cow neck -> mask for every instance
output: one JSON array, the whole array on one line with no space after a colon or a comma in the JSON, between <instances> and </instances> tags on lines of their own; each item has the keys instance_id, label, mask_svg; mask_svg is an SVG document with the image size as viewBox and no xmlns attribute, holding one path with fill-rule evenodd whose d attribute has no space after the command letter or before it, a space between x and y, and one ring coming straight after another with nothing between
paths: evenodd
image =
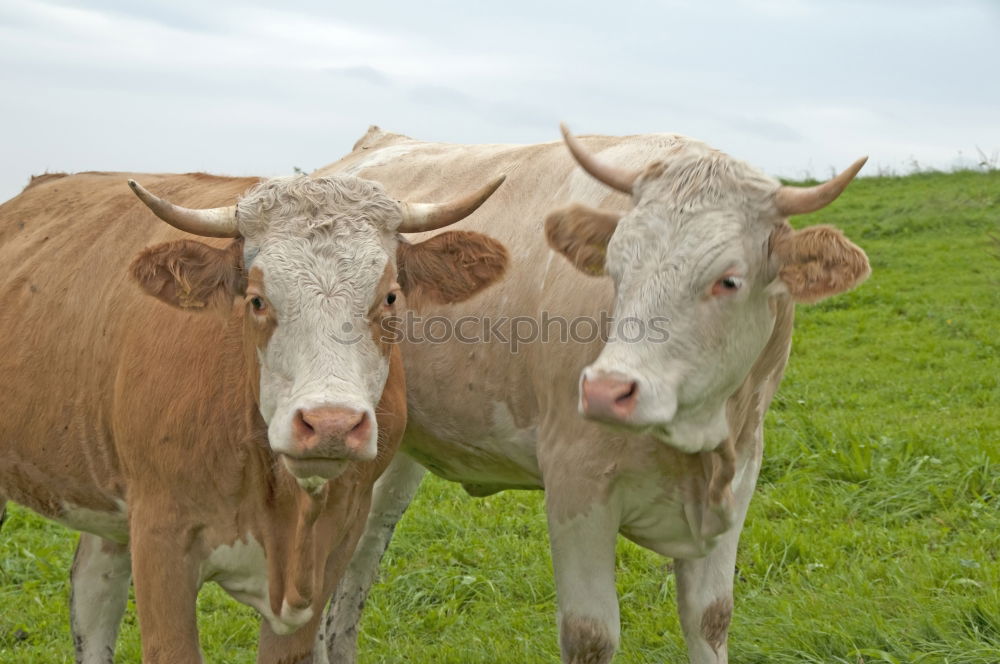
<instances>
[{"instance_id":1,"label":"cow neck","mask_svg":"<svg viewBox=\"0 0 1000 664\"><path fill-rule=\"evenodd\" d=\"M330 491L330 482L314 493L309 493L297 487L294 531L286 557L286 563L283 568L275 569L270 588L272 610L279 615L283 604L287 604L292 610L304 610L312 605L317 588L322 583L317 577L325 568L325 560L318 560L317 539L316 534L318 517L327 503Z\"/></svg>"},{"instance_id":2,"label":"cow neck","mask_svg":"<svg viewBox=\"0 0 1000 664\"><path fill-rule=\"evenodd\" d=\"M237 315L229 325L225 379L242 385L242 430L235 432L244 447L243 488L236 521L240 536L249 530L264 550L268 569L269 601L276 616L281 614L283 603L293 610L304 610L329 589L324 587L328 577L331 551L343 549L349 540L358 536L366 515L371 485L399 444L406 422L405 381L400 353L397 345L390 348L389 374L383 394L376 408L378 427L378 456L374 461L350 464L342 475L328 482L316 492L310 493L302 489L284 467L279 457L271 451L267 436L267 426L259 412L259 367L255 348L245 342L242 317ZM360 486L368 486L368 492L361 491Z\"/></svg>"},{"instance_id":3,"label":"cow neck","mask_svg":"<svg viewBox=\"0 0 1000 664\"><path fill-rule=\"evenodd\" d=\"M317 538L317 524L330 502L330 483L325 484L316 492L311 494L301 489L269 447L266 424L259 412L259 389L260 373L256 350L245 334L243 316L235 316L228 326L228 337L225 379L242 385L242 398L238 406L243 414L241 431L233 432L244 448L246 463L242 469L244 487L235 520L239 538L248 531L263 548L268 568L269 600L276 615L280 615L283 601L292 609L299 610L311 605L326 560L320 560L320 549L333 544ZM353 475L351 468L345 474Z\"/></svg>"},{"instance_id":4,"label":"cow neck","mask_svg":"<svg viewBox=\"0 0 1000 664\"><path fill-rule=\"evenodd\" d=\"M712 540L735 525L735 499L731 486L738 464L747 463L752 456L759 462L762 451L759 426L782 377L790 349L795 305L786 297L775 297L768 303L775 315L775 322L771 335L743 383L727 402L727 414L731 436L713 451L700 453L689 459L690 468L684 474L687 484L686 515L692 528L692 536L701 548L707 551Z\"/></svg>"}]
</instances>

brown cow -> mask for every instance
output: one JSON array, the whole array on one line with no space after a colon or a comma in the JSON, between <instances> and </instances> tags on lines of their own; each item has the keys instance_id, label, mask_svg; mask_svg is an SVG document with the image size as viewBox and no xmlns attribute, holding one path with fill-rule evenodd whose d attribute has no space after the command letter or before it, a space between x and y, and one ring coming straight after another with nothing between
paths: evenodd
<instances>
[{"instance_id":1,"label":"brown cow","mask_svg":"<svg viewBox=\"0 0 1000 664\"><path fill-rule=\"evenodd\" d=\"M793 231L786 217L816 211L837 197L862 165L860 161L839 177L813 188L789 187L698 141L672 134L588 138L536 145L453 145L421 142L373 128L348 156L318 173L351 173L379 180L408 195L439 196L443 182L468 186L485 172L503 170L510 174L498 204L468 222L468 229L488 230L505 244L518 263L488 292L457 305L409 300L422 317L454 321L456 334L443 343L430 343L417 325L403 348L410 418L402 450L377 486L367 531L338 591L327 632L335 661L352 661L357 615L391 531L424 472L412 459L477 496L509 488L544 488L558 601L560 640L565 663L606 664L619 642L619 610L615 582L615 544L618 533L675 561L678 608L692 663L725 663L737 542L762 459L764 414L780 381L790 349L794 305L844 292L868 276L865 254L834 228L820 226ZM483 343L469 346L478 329Z\"/></svg>"},{"instance_id":2,"label":"brown cow","mask_svg":"<svg viewBox=\"0 0 1000 664\"><path fill-rule=\"evenodd\" d=\"M212 580L263 615L258 662L294 662L309 656L323 607L362 533L374 482L397 448L407 418L399 347L374 334L381 319L400 313L402 293L417 291L440 301L458 301L489 285L505 269L506 252L498 243L476 233L450 232L411 246L398 234L447 226L475 211L501 183L501 177L471 196L447 205L398 203L377 184L351 176L282 178L260 182L202 175L143 176L156 191L196 208L225 204L253 185L235 205L205 210L180 208L128 182L146 205L172 226L203 236L233 238L203 242L151 220L149 210L128 191L124 175L90 173L36 183L0 208L0 337L6 341L0 371L9 389L0 407L0 495L82 532L72 571L71 619L78 663L110 662L133 574L145 662L201 662L194 602L201 583Z\"/></svg>"}]
</instances>

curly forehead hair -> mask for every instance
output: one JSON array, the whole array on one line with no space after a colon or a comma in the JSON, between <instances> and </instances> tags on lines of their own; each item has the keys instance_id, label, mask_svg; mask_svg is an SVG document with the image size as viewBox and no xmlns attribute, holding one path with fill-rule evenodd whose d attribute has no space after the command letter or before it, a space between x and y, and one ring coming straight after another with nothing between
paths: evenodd
<instances>
[{"instance_id":1,"label":"curly forehead hair","mask_svg":"<svg viewBox=\"0 0 1000 664\"><path fill-rule=\"evenodd\" d=\"M388 195L380 184L352 176L343 175L319 178L298 175L268 179L256 185L243 195L237 205L237 216L241 233L245 237L259 236L282 225L307 223L313 229L345 222L349 224L368 223L383 231L391 231L399 224L401 216L399 203Z\"/></svg>"},{"instance_id":2,"label":"curly forehead hair","mask_svg":"<svg viewBox=\"0 0 1000 664\"><path fill-rule=\"evenodd\" d=\"M750 165L712 148L699 141L676 135L675 143L661 161L649 164L646 168L641 186L648 189L658 199L682 210L695 210L725 206L757 206L769 201L781 184L777 180L761 173Z\"/></svg>"}]
</instances>

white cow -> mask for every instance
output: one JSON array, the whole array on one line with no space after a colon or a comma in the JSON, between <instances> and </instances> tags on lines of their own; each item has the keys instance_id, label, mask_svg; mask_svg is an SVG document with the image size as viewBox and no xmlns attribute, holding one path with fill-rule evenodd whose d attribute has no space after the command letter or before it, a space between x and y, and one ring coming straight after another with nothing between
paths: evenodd
<instances>
[{"instance_id":1,"label":"white cow","mask_svg":"<svg viewBox=\"0 0 1000 664\"><path fill-rule=\"evenodd\" d=\"M791 188L704 144L678 135L565 138L576 162L561 143L521 146L431 144L372 128L346 157L318 174L349 173L381 181L397 197L435 198L448 189L468 189L486 173L508 172L507 186L496 195L496 203L463 227L488 232L508 246L513 266L491 290L453 305L414 293L407 297L410 310L456 322L455 335L441 343L430 343L418 325L403 346L410 419L401 454L378 485L367 530L330 611L326 635L333 662L353 661L358 614L394 526L418 486L424 467L479 496L509 488L544 488L558 601L560 642L563 662L597 664L610 661L619 641L619 611L615 585L615 544L618 533L675 561L678 609L693 664L726 662L736 546L761 464L764 415L780 381L790 349L794 303L814 301L853 288L870 274L866 254L834 228L822 225L794 231L786 218L818 210L833 201L862 167L863 159L829 182L812 188ZM506 316L526 321L470 346L469 337ZM596 338L586 321L596 321L611 338ZM521 342L514 353L511 334Z\"/></svg>"}]
</instances>

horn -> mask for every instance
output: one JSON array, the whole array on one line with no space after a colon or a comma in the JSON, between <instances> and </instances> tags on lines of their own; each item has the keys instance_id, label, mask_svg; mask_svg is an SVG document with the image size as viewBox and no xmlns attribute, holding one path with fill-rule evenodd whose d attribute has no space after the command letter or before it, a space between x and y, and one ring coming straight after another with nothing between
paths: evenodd
<instances>
[{"instance_id":1,"label":"horn","mask_svg":"<svg viewBox=\"0 0 1000 664\"><path fill-rule=\"evenodd\" d=\"M572 135L565 124L561 122L560 127L564 141L578 164L588 173L596 179L607 185L624 193L631 194L636 180L642 172L641 170L631 170L614 167L600 161L586 150L578 139Z\"/></svg>"},{"instance_id":2,"label":"horn","mask_svg":"<svg viewBox=\"0 0 1000 664\"><path fill-rule=\"evenodd\" d=\"M830 180L822 184L810 187L782 186L775 195L775 204L781 216L788 216L813 212L823 208L837 198L854 178L869 158L865 156L854 162L849 168Z\"/></svg>"},{"instance_id":3,"label":"horn","mask_svg":"<svg viewBox=\"0 0 1000 664\"><path fill-rule=\"evenodd\" d=\"M506 175L500 175L479 190L463 198L441 204L413 203L402 202L403 219L396 231L403 233L414 233L435 230L452 224L470 215L492 195L506 179Z\"/></svg>"},{"instance_id":4,"label":"horn","mask_svg":"<svg viewBox=\"0 0 1000 664\"><path fill-rule=\"evenodd\" d=\"M212 237L239 237L236 216L236 205L199 210L181 207L173 204L152 194L132 179L128 179L128 184L140 200L158 217L177 229L201 236Z\"/></svg>"}]
</instances>

